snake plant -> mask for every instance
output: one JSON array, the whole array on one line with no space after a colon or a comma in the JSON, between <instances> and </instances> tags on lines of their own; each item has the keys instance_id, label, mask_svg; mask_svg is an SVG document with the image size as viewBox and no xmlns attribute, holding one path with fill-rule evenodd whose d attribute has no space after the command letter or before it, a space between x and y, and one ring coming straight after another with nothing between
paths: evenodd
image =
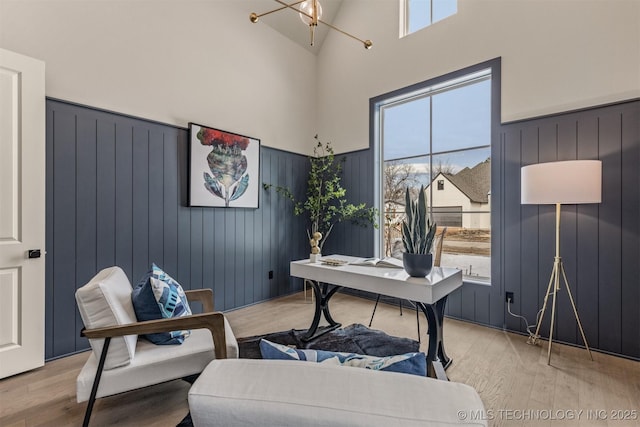
<instances>
[{"instance_id":1,"label":"snake plant","mask_svg":"<svg viewBox=\"0 0 640 427\"><path fill-rule=\"evenodd\" d=\"M436 231L436 224L431 222L428 213L424 186L421 186L417 200L412 200L409 191L407 187L405 197L406 201L405 208L406 217L402 224L402 232L404 248L407 253L416 254L427 254L431 251Z\"/></svg>"}]
</instances>

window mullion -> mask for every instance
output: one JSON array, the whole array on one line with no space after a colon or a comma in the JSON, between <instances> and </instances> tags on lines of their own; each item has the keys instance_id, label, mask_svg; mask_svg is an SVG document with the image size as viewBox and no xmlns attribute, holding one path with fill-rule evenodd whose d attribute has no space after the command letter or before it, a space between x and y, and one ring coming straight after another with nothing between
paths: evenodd
<instances>
[{"instance_id":1,"label":"window mullion","mask_svg":"<svg viewBox=\"0 0 640 427\"><path fill-rule=\"evenodd\" d=\"M490 281L491 275L491 223L486 221L492 216L485 191L490 173L486 159L491 159L492 134L487 134L485 127L466 127L465 123L475 124L475 118L485 118L487 113L486 95L491 105L493 92L487 93L488 87L494 90L493 67L481 64L382 95L372 103L379 113L378 122L379 135L373 138L378 141L380 156L380 210L386 215L384 174L386 165L390 166L389 172L395 175L396 165L409 165L408 169L398 172L413 174L412 183L404 183L401 178L390 184L389 200L396 201L389 206L392 221L388 225L383 222L377 243L381 254L386 254L388 249L392 256L398 256L398 231L396 225L401 215L403 204L398 187L411 188L413 192L420 184L429 185L429 202L428 213L431 221L437 220L440 227L449 227L446 265L466 271L469 266L469 276L484 281ZM441 171L445 172L442 188L438 190L435 172L436 157ZM465 109L457 109L455 103L476 102ZM434 100L435 95L458 90L460 95L453 93ZM494 126L497 117L491 109L489 126ZM463 253L476 256L470 259L468 255L460 256L458 246L465 247ZM383 156L386 145L388 160ZM477 88L465 88L478 83ZM465 246L457 242L472 242ZM437 130L434 122L439 119ZM434 110L437 103L438 115ZM436 133L440 140L434 140ZM473 266L473 274L469 265Z\"/></svg>"},{"instance_id":2,"label":"window mullion","mask_svg":"<svg viewBox=\"0 0 640 427\"><path fill-rule=\"evenodd\" d=\"M430 24L433 24L433 0L429 0L430 14Z\"/></svg>"},{"instance_id":3,"label":"window mullion","mask_svg":"<svg viewBox=\"0 0 640 427\"><path fill-rule=\"evenodd\" d=\"M433 98L431 95L429 98L429 174L430 182L429 189L430 193L429 198L430 198L429 209L429 214L431 219L433 219L433 187L432 183L434 178L432 174L433 172Z\"/></svg>"}]
</instances>

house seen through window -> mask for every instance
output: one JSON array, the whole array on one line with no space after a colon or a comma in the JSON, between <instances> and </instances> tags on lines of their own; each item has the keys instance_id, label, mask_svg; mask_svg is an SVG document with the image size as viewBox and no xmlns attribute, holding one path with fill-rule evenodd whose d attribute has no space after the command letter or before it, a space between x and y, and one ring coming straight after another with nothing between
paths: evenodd
<instances>
[{"instance_id":1,"label":"house seen through window","mask_svg":"<svg viewBox=\"0 0 640 427\"><path fill-rule=\"evenodd\" d=\"M433 85L426 82L421 89L408 91L399 90L376 104L380 164L382 168L380 189L383 226L381 230L382 254L402 258L401 222L404 218L405 189L409 188L415 198L421 185L425 185L432 221L437 223L439 233L446 228L440 265L460 268L468 279L490 281L491 215L491 69L488 68Z\"/></svg>"},{"instance_id":2,"label":"house seen through window","mask_svg":"<svg viewBox=\"0 0 640 427\"><path fill-rule=\"evenodd\" d=\"M412 33L429 26L434 23L457 13L457 0L400 0L401 14L401 37Z\"/></svg>"}]
</instances>

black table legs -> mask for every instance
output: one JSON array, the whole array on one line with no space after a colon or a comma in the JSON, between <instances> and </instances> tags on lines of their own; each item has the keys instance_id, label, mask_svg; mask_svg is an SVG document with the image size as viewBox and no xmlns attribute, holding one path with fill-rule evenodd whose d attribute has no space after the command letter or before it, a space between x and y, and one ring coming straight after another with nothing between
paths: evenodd
<instances>
[{"instance_id":1,"label":"black table legs","mask_svg":"<svg viewBox=\"0 0 640 427\"><path fill-rule=\"evenodd\" d=\"M416 302L417 308L423 312L427 320L429 340L428 350L426 358L428 367L432 368L433 362L439 362L445 370L449 367L452 361L447 355L444 348L443 329L444 311L448 296L445 296L433 304L428 304L420 302ZM331 316L329 309L329 302L332 296L343 287L342 286L332 285L325 283L321 283L311 280L305 279L312 287L315 297L315 311L313 321L307 332L301 339L306 342L310 341L327 332L341 327L341 324L335 321ZM319 323L322 315L330 325L319 328Z\"/></svg>"},{"instance_id":2,"label":"black table legs","mask_svg":"<svg viewBox=\"0 0 640 427\"><path fill-rule=\"evenodd\" d=\"M427 357L427 365L429 366L435 361L439 361L446 370L453 361L447 356L444 348L443 331L444 310L448 296L445 296L433 304L417 303L418 307L422 310L426 317L428 323L429 343Z\"/></svg>"},{"instance_id":3,"label":"black table legs","mask_svg":"<svg viewBox=\"0 0 640 427\"><path fill-rule=\"evenodd\" d=\"M315 297L315 311L312 323L306 334L302 337L302 341L308 342L330 331L341 327L340 323L335 322L330 313L329 308L329 301L336 292L343 287L334 285L330 290L328 284L324 283L321 285L316 281L305 279L305 281L311 284ZM329 324L329 325L318 330L321 314L322 314Z\"/></svg>"}]
</instances>

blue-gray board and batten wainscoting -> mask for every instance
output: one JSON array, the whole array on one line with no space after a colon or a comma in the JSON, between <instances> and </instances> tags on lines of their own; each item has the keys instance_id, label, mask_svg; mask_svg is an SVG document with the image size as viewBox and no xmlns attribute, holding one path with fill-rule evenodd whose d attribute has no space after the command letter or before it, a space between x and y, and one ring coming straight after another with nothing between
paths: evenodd
<instances>
[{"instance_id":1,"label":"blue-gray board and batten wainscoting","mask_svg":"<svg viewBox=\"0 0 640 427\"><path fill-rule=\"evenodd\" d=\"M74 293L102 268L118 264L123 269L134 285L154 261L188 289L208 287L214 290L216 310L225 310L250 304L300 290L302 285L288 275L291 258L304 258L309 252L304 220L292 215L290 201L260 188L259 209L187 208L188 187L188 130L172 126L49 99L47 105L46 323L46 359L52 358L89 348L87 340L78 336L83 324L76 307ZM299 196L305 193L304 182L295 177L307 174L308 160L302 156L262 146L260 163L261 181L288 186ZM274 278L269 280L268 271L274 271Z\"/></svg>"},{"instance_id":2,"label":"blue-gray board and batten wainscoting","mask_svg":"<svg viewBox=\"0 0 640 427\"><path fill-rule=\"evenodd\" d=\"M74 290L86 283L100 268L119 264L134 283L155 261L188 289L207 287L214 289L217 310L228 310L301 290L302 281L288 277L289 261L309 256L304 219L293 216L290 203L271 191L260 191L259 209L187 208L188 133L186 129L56 100L47 99L46 358L50 359L89 348L86 340L78 336L83 324L75 306ZM589 343L594 348L640 360L640 110L640 101L635 101L504 124L492 149L494 217L501 219L493 226L494 256L491 286L466 284L448 298L448 316L521 332L525 328L505 311L504 291L515 292L514 311L522 313L532 321L546 291L554 255L554 207L520 205L520 166L533 163L580 158L603 160L603 203L599 205L563 206L561 252ZM298 196L303 195L309 166L306 156L261 146L261 181L291 187ZM351 201L373 203L373 150L363 150L347 154L343 182ZM323 252L370 256L373 251L373 229L341 224L333 232ZM564 342L581 344L567 296L559 295L558 338Z\"/></svg>"}]
</instances>

